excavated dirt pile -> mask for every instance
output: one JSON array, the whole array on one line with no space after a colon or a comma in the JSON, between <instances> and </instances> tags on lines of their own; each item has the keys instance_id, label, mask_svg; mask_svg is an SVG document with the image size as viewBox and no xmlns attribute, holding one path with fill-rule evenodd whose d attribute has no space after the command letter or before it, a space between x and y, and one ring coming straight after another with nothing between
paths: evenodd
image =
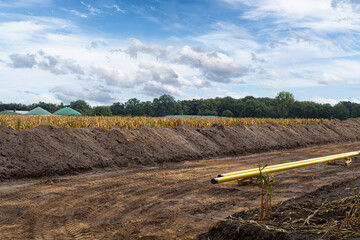
<instances>
[{"instance_id":1,"label":"excavated dirt pile","mask_svg":"<svg viewBox=\"0 0 360 240\"><path fill-rule=\"evenodd\" d=\"M229 127L217 124L205 129L197 129L182 125L175 128L143 127L130 131L120 128L114 128L110 130L105 130L97 128L79 129L63 127L59 128L48 126L42 126L25 131L19 131L0 126L0 180L28 177L35 177L74 173L95 168L139 166L140 165L150 165L194 159L229 156L276 150L287 149L332 143L356 141L360 141L360 119L350 119L343 121L328 122L321 124L297 125L284 126L267 124L258 126L254 125L247 127L240 125Z\"/></svg>"}]
</instances>

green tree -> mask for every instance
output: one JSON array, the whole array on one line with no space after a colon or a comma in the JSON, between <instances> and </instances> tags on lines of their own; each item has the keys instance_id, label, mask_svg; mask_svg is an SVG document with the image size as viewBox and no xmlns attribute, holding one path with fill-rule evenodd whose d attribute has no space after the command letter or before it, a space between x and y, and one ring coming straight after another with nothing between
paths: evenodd
<instances>
[{"instance_id":1,"label":"green tree","mask_svg":"<svg viewBox=\"0 0 360 240\"><path fill-rule=\"evenodd\" d=\"M189 115L189 110L188 106L189 107L188 105L184 103L186 101L179 101L177 102L178 106L178 114L181 115Z\"/></svg>"},{"instance_id":2,"label":"green tree","mask_svg":"<svg viewBox=\"0 0 360 240\"><path fill-rule=\"evenodd\" d=\"M352 109L352 115L351 117L355 118L360 117L360 104L354 103Z\"/></svg>"},{"instance_id":3,"label":"green tree","mask_svg":"<svg viewBox=\"0 0 360 240\"><path fill-rule=\"evenodd\" d=\"M223 110L222 116L225 117L230 117L230 118L234 117L234 116L233 112L229 110L225 110L224 112Z\"/></svg>"},{"instance_id":4,"label":"green tree","mask_svg":"<svg viewBox=\"0 0 360 240\"><path fill-rule=\"evenodd\" d=\"M140 114L140 100L139 100L136 98L132 98L125 102L124 108L125 106L125 114L128 115L135 116L139 116Z\"/></svg>"},{"instance_id":5,"label":"green tree","mask_svg":"<svg viewBox=\"0 0 360 240\"><path fill-rule=\"evenodd\" d=\"M332 106L329 104L320 104L319 106L318 113L318 117L321 118L330 119L332 114Z\"/></svg>"},{"instance_id":6,"label":"green tree","mask_svg":"<svg viewBox=\"0 0 360 240\"><path fill-rule=\"evenodd\" d=\"M278 114L277 113L276 108L277 110L277 101L278 100L266 97L264 98L257 98L257 100L258 100L264 104L263 116L266 117L272 118L276 118Z\"/></svg>"},{"instance_id":7,"label":"green tree","mask_svg":"<svg viewBox=\"0 0 360 240\"><path fill-rule=\"evenodd\" d=\"M203 100L199 106L198 113L198 115L214 116L218 116L218 102L214 99L205 99L207 100Z\"/></svg>"},{"instance_id":8,"label":"green tree","mask_svg":"<svg viewBox=\"0 0 360 240\"><path fill-rule=\"evenodd\" d=\"M352 113L353 103L352 103L349 101L341 101L340 103L344 105L349 111L349 117L353 116L352 115Z\"/></svg>"},{"instance_id":9,"label":"green tree","mask_svg":"<svg viewBox=\"0 0 360 240\"><path fill-rule=\"evenodd\" d=\"M181 108L182 110L182 114L187 115L198 115L199 107L201 103L204 100L194 99L192 100L186 100L180 101Z\"/></svg>"},{"instance_id":10,"label":"green tree","mask_svg":"<svg viewBox=\"0 0 360 240\"><path fill-rule=\"evenodd\" d=\"M144 101L146 102L141 102L139 108L140 106L140 115L143 116L154 116L154 112L153 108L152 103L151 101Z\"/></svg>"},{"instance_id":11,"label":"green tree","mask_svg":"<svg viewBox=\"0 0 360 240\"><path fill-rule=\"evenodd\" d=\"M266 105L261 101L255 98L247 98L247 99L244 104L244 117L265 117L265 113Z\"/></svg>"},{"instance_id":12,"label":"green tree","mask_svg":"<svg viewBox=\"0 0 360 240\"><path fill-rule=\"evenodd\" d=\"M318 113L317 111L318 109L316 103L308 101L301 102L297 101L295 101L295 103L291 105L288 117L297 118L316 118Z\"/></svg>"},{"instance_id":13,"label":"green tree","mask_svg":"<svg viewBox=\"0 0 360 240\"><path fill-rule=\"evenodd\" d=\"M336 104L333 108L333 112L332 110L333 117L341 120L347 119L349 117L350 113L347 107L341 103Z\"/></svg>"},{"instance_id":14,"label":"green tree","mask_svg":"<svg viewBox=\"0 0 360 240\"><path fill-rule=\"evenodd\" d=\"M217 101L219 102L218 112L223 114L220 115L223 115L224 113L224 111L228 110L232 112L233 116L234 116L237 111L236 107L237 107L236 99L235 99L231 97L224 97L226 98L221 98Z\"/></svg>"},{"instance_id":15,"label":"green tree","mask_svg":"<svg viewBox=\"0 0 360 240\"><path fill-rule=\"evenodd\" d=\"M276 96L277 103L277 107L278 117L285 118L287 118L289 115L289 111L295 101L293 94L283 91Z\"/></svg>"},{"instance_id":16,"label":"green tree","mask_svg":"<svg viewBox=\"0 0 360 240\"><path fill-rule=\"evenodd\" d=\"M90 105L83 100L76 100L78 101L74 101L70 102L70 103L69 107L79 112L83 115L91 115L92 111L92 109Z\"/></svg>"},{"instance_id":17,"label":"green tree","mask_svg":"<svg viewBox=\"0 0 360 240\"><path fill-rule=\"evenodd\" d=\"M157 116L160 116L173 115L177 113L177 104L173 96L165 94L157 98L156 97L153 101L154 114Z\"/></svg>"},{"instance_id":18,"label":"green tree","mask_svg":"<svg viewBox=\"0 0 360 240\"><path fill-rule=\"evenodd\" d=\"M27 111L32 109L34 109L29 107L32 105L29 106L22 104L13 103L7 104L2 103L1 105L0 103L0 111L7 110L20 110Z\"/></svg>"},{"instance_id":19,"label":"green tree","mask_svg":"<svg viewBox=\"0 0 360 240\"><path fill-rule=\"evenodd\" d=\"M112 114L111 110L109 106L97 106L93 108L93 115L100 116L112 116Z\"/></svg>"},{"instance_id":20,"label":"green tree","mask_svg":"<svg viewBox=\"0 0 360 240\"><path fill-rule=\"evenodd\" d=\"M117 102L115 103L113 103L110 107L110 109L113 115L121 116L125 115L125 107L123 103Z\"/></svg>"}]
</instances>

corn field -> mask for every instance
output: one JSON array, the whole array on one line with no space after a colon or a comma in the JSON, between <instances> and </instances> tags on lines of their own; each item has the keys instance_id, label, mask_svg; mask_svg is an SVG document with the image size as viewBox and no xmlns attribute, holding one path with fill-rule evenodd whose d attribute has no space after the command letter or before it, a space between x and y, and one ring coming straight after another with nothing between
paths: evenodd
<instances>
[{"instance_id":1,"label":"corn field","mask_svg":"<svg viewBox=\"0 0 360 240\"><path fill-rule=\"evenodd\" d=\"M50 125L54 127L62 127L64 126L76 128L89 128L94 127L106 129L110 129L114 127L121 127L130 130L132 130L142 126L157 126L167 128L175 127L184 124L194 128L204 128L209 127L215 123L218 122L226 126L232 126L237 124L241 124L247 126L251 125L274 124L284 125L295 124L299 124L322 123L330 120L327 119L284 119L262 118L201 118L195 117L185 118L147 117L114 117L92 116L30 116L8 115L2 115L0 118L0 125L18 130L27 130L42 125Z\"/></svg>"}]
</instances>

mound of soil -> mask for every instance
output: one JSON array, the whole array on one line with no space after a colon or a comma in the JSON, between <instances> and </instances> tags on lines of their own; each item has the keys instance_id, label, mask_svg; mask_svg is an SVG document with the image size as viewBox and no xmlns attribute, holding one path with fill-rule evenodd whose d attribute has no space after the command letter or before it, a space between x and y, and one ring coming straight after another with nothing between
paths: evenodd
<instances>
[{"instance_id":1,"label":"mound of soil","mask_svg":"<svg viewBox=\"0 0 360 240\"><path fill-rule=\"evenodd\" d=\"M300 197L279 203L271 208L271 215L269 220L259 221L259 212L257 209L246 212L244 211L233 214L225 219L214 224L209 229L209 231L199 235L197 240L210 240L225 239L234 240L238 239L259 240L273 240L277 239L296 240L319 239L359 239L360 235L359 217L360 211L360 194L359 190L360 182L360 178L349 180L333 183L332 185L324 186L313 192Z\"/></svg>"},{"instance_id":2,"label":"mound of soil","mask_svg":"<svg viewBox=\"0 0 360 240\"><path fill-rule=\"evenodd\" d=\"M114 167L122 167L157 164L204 158L230 156L284 149L289 149L331 143L356 141L360 140L360 119L351 119L343 121L328 122L320 124L298 125L272 125L248 126L238 125L227 127L217 123L207 129L196 129L183 125L173 128L149 127L141 127L131 131L120 128L114 128L110 130L105 130L97 128L79 129L64 127L56 128L49 126L41 126L25 131L19 131L0 126L0 180L16 178L48 176L56 174L68 174L97 168Z\"/></svg>"}]
</instances>

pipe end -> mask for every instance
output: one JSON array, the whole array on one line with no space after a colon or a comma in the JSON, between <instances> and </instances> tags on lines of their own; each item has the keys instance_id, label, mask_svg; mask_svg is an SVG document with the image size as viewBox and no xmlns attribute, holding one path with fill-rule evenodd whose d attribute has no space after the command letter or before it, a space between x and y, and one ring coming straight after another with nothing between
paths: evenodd
<instances>
[{"instance_id":1,"label":"pipe end","mask_svg":"<svg viewBox=\"0 0 360 240\"><path fill-rule=\"evenodd\" d=\"M218 183L218 180L216 178L212 178L214 179L211 179L211 183L214 184Z\"/></svg>"},{"instance_id":2,"label":"pipe end","mask_svg":"<svg viewBox=\"0 0 360 240\"><path fill-rule=\"evenodd\" d=\"M220 174L216 177L224 177L224 175L222 174Z\"/></svg>"}]
</instances>

